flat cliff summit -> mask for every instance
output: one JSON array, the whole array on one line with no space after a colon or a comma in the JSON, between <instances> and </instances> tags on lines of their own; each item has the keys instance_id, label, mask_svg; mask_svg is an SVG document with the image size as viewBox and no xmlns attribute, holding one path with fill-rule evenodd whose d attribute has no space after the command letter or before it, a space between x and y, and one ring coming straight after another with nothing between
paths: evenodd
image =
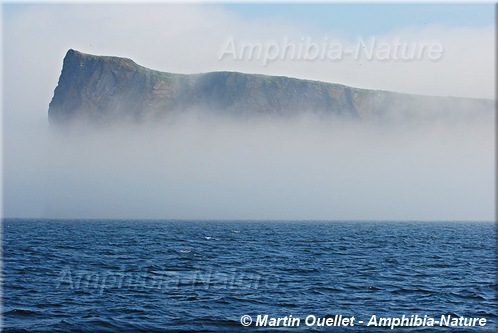
<instances>
[{"instance_id":1,"label":"flat cliff summit","mask_svg":"<svg viewBox=\"0 0 498 333\"><path fill-rule=\"evenodd\" d=\"M140 66L130 59L118 57L89 55L70 49L64 59L62 71L52 100L49 105L48 116L51 124L65 124L77 120L82 120L92 123L112 123L120 121L130 121L134 122L155 121L172 114L190 111L211 112L235 117L268 116L287 117L307 112L327 116L336 116L356 119L379 118L385 115L396 113L408 115L415 112L453 112L471 110L494 110L494 101L484 99L445 97L433 97L354 88L337 84L283 77L233 72L214 72L199 74L176 74L157 71Z\"/></svg>"}]
</instances>

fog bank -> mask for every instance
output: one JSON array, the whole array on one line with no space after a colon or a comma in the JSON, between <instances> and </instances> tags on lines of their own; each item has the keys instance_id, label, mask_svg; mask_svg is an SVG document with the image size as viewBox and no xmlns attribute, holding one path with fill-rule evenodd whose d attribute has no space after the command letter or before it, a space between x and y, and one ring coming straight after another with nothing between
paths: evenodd
<instances>
[{"instance_id":1,"label":"fog bank","mask_svg":"<svg viewBox=\"0 0 498 333\"><path fill-rule=\"evenodd\" d=\"M45 126L32 126L29 131L7 133L4 152L4 216L23 217L90 218L215 219L436 220L489 220L494 218L494 121L492 112L480 115L472 114L454 118L394 120L384 122L327 120L308 115L297 118L237 120L199 114L189 114L165 123L119 126L102 129L75 128L71 131L55 131Z\"/></svg>"}]
</instances>

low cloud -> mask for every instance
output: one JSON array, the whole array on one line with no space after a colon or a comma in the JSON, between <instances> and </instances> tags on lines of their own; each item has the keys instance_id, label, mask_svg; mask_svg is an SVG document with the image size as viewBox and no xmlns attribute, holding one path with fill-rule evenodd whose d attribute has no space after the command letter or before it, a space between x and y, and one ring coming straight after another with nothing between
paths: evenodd
<instances>
[{"instance_id":1,"label":"low cloud","mask_svg":"<svg viewBox=\"0 0 498 333\"><path fill-rule=\"evenodd\" d=\"M449 123L443 119L426 124L423 119L410 125L395 119L390 125L367 122L344 121L306 116L290 119L231 120L203 114L197 115L189 114L170 123L111 128L105 130L81 129L68 133L46 133L35 140L21 139L23 149L9 152L6 162L6 215L33 214L46 217L208 219L324 219L341 220L364 219L422 220L427 219L491 219L494 213L493 202L494 181L492 115Z\"/></svg>"}]
</instances>

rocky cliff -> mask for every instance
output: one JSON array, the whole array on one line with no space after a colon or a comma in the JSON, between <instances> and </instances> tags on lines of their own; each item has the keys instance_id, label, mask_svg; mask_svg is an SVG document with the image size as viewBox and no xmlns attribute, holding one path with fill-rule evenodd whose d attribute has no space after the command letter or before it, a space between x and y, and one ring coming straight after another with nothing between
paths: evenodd
<instances>
[{"instance_id":1,"label":"rocky cliff","mask_svg":"<svg viewBox=\"0 0 498 333\"><path fill-rule=\"evenodd\" d=\"M126 58L89 55L70 49L65 56L61 75L48 111L50 123L57 124L64 124L77 119L101 123L111 123L120 120L128 120L136 122L159 119L172 113L193 110L212 112L235 116L269 115L282 116L290 116L305 112L362 119L395 114L409 115L415 112L454 112L460 110L493 110L494 102L490 100L442 97L431 97L353 88L342 85L283 77L270 76L232 72L217 72L189 75L167 73L147 69Z\"/></svg>"}]
</instances>

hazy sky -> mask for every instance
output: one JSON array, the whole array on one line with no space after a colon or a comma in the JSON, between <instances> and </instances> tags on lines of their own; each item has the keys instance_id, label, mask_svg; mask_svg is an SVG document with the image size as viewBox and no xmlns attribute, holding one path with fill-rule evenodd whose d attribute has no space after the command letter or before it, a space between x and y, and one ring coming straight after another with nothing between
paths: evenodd
<instances>
[{"instance_id":1,"label":"hazy sky","mask_svg":"<svg viewBox=\"0 0 498 333\"><path fill-rule=\"evenodd\" d=\"M466 5L391 4L373 5L319 4L315 5L215 4L206 5L40 4L4 4L2 20L3 94L3 208L5 216L50 217L113 217L265 219L494 219L494 123L488 118L475 124L415 126L405 133L394 129L369 131L347 126L332 129L312 120L284 125L260 124L239 128L237 124L200 124L189 120L174 128L130 135L119 131L107 136L97 133L86 140L53 138L47 130L47 110L61 70L63 58L69 47L87 53L128 57L147 67L170 72L189 73L228 70L288 76L340 83L357 87L421 94L486 98L494 98L495 86L494 4ZM396 44L442 46L441 54L435 61L426 55L414 60L387 59L346 56L340 59L279 58L264 63L261 58L234 58L227 50L227 45L260 44L264 47L292 43L304 47L315 42L321 49L330 44L353 50L363 41L368 44L372 39L393 49Z\"/></svg>"}]
</instances>

